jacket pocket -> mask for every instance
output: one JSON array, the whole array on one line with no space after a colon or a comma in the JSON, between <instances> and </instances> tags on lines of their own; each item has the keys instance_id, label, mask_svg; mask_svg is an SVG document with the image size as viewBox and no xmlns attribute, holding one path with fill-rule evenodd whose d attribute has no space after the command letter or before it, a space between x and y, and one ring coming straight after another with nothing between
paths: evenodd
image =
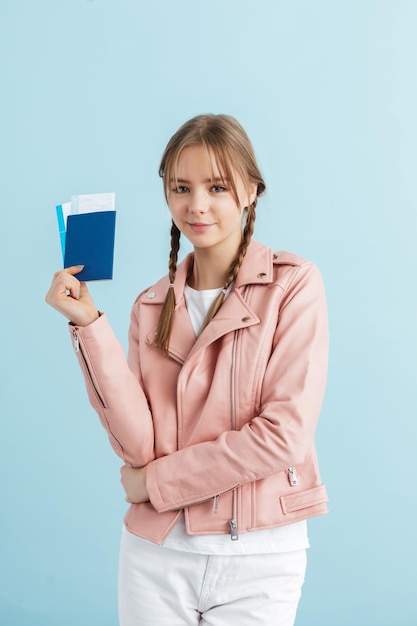
<instances>
[{"instance_id":1,"label":"jacket pocket","mask_svg":"<svg viewBox=\"0 0 417 626\"><path fill-rule=\"evenodd\" d=\"M328 499L325 485L320 485L320 486L285 496L280 496L280 502L283 514L285 515L304 509L326 503Z\"/></svg>"}]
</instances>

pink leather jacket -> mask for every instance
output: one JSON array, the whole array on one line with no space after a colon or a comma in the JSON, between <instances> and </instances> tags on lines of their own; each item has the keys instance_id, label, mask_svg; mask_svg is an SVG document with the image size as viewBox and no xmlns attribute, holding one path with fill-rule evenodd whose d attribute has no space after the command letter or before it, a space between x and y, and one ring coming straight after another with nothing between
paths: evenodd
<instances>
[{"instance_id":1,"label":"pink leather jacket","mask_svg":"<svg viewBox=\"0 0 417 626\"><path fill-rule=\"evenodd\" d=\"M104 314L87 328L71 327L74 347L85 376L90 401L107 431L114 450L128 464L147 467L147 486L151 502L131 505L124 520L129 530L156 543L162 543L184 508L187 531L191 534L230 534L233 540L242 532L279 526L326 513L326 491L320 480L314 441L314 434L323 398L327 370L328 338L326 303L321 277L315 265L287 252L277 253L253 240L248 249L232 291L216 316L196 340L185 304L183 291L192 256L188 256L178 268L175 284L177 306L168 357L151 345L168 286L167 276L139 295L132 309L128 361Z\"/></svg>"}]
</instances>

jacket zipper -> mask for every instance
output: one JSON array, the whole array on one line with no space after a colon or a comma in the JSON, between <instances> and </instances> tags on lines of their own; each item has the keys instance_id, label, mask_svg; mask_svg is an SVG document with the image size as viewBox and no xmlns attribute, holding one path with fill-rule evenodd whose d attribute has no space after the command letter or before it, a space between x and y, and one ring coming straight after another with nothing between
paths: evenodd
<instances>
[{"instance_id":1,"label":"jacket zipper","mask_svg":"<svg viewBox=\"0 0 417 626\"><path fill-rule=\"evenodd\" d=\"M235 519L231 519L228 523L230 528L231 540L234 541L238 540L239 539L238 535L237 526Z\"/></svg>"},{"instance_id":2,"label":"jacket zipper","mask_svg":"<svg viewBox=\"0 0 417 626\"><path fill-rule=\"evenodd\" d=\"M215 495L213 499L213 505L212 512L215 514L217 514L218 506L219 495Z\"/></svg>"},{"instance_id":3,"label":"jacket zipper","mask_svg":"<svg viewBox=\"0 0 417 626\"><path fill-rule=\"evenodd\" d=\"M231 417L231 429L236 431L236 425L235 402L234 396L235 386L235 373L236 355L238 331L235 329L232 348L232 359L230 379L230 395ZM236 498L237 496L236 489L234 487L232 497L232 519L230 519L228 523L230 528L231 540L235 541L239 539L236 518Z\"/></svg>"},{"instance_id":4,"label":"jacket zipper","mask_svg":"<svg viewBox=\"0 0 417 626\"><path fill-rule=\"evenodd\" d=\"M287 469L289 482L291 487L297 486L299 482L296 470L297 469L293 466Z\"/></svg>"},{"instance_id":5,"label":"jacket zipper","mask_svg":"<svg viewBox=\"0 0 417 626\"><path fill-rule=\"evenodd\" d=\"M102 396L96 384L92 375L91 370L89 366L84 353L81 346L78 335L77 330L74 328L72 331L73 348L75 353L79 353L82 359L83 364L89 380L99 402L102 408L106 408L106 405Z\"/></svg>"},{"instance_id":6,"label":"jacket zipper","mask_svg":"<svg viewBox=\"0 0 417 626\"><path fill-rule=\"evenodd\" d=\"M236 430L236 416L235 412L234 389L236 357L238 333L239 331L235 329L232 350L232 360L230 382L230 391L231 413L231 426L232 430ZM237 493L236 488L234 488L232 498L232 519L228 523L230 528L231 540L235 541L239 539L236 518L236 503ZM243 300L246 300L246 296L249 286L246 286L243 295Z\"/></svg>"},{"instance_id":7,"label":"jacket zipper","mask_svg":"<svg viewBox=\"0 0 417 626\"><path fill-rule=\"evenodd\" d=\"M184 365L184 361L174 355L170 352L169 353L170 358L171 358L180 365L182 366Z\"/></svg>"}]
</instances>

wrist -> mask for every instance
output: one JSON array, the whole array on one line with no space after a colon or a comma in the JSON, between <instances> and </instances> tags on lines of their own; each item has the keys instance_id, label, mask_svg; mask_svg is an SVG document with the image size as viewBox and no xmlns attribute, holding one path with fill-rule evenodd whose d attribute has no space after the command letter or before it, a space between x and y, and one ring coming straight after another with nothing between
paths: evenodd
<instances>
[{"instance_id":1,"label":"wrist","mask_svg":"<svg viewBox=\"0 0 417 626\"><path fill-rule=\"evenodd\" d=\"M72 320L68 321L71 326L80 327L85 327L90 325L97 321L103 314L102 312L96 310L96 314L90 319L85 319L76 321Z\"/></svg>"}]
</instances>

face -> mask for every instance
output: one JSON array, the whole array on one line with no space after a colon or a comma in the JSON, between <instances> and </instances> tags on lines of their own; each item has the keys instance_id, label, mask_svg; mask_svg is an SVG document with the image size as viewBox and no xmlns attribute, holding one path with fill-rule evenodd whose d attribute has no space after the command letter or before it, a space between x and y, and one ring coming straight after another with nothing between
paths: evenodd
<instances>
[{"instance_id":1,"label":"face","mask_svg":"<svg viewBox=\"0 0 417 626\"><path fill-rule=\"evenodd\" d=\"M168 196L168 205L174 222L184 236L188 238L195 248L212 248L219 252L225 251L228 256L236 252L241 240L242 232L242 215L244 208L248 206L248 195L243 181L238 177L234 177L238 198L237 203L230 182L222 177L222 173L216 169L215 158L211 159L212 167L209 161L206 149L202 146L192 146L184 149L180 154L176 175L177 179L170 181ZM251 184L250 189L250 202L252 203L256 195L256 184Z\"/></svg>"}]
</instances>

